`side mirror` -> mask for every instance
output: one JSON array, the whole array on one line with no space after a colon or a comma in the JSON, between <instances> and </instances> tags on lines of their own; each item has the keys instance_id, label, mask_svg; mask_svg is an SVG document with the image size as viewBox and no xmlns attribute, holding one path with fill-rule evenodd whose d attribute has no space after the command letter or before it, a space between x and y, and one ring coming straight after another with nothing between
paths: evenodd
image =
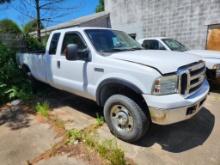
<instances>
[{"instance_id":1,"label":"side mirror","mask_svg":"<svg viewBox=\"0 0 220 165\"><path fill-rule=\"evenodd\" d=\"M65 55L66 53L66 59L72 61L81 60L85 61L89 61L89 50L87 49L80 50L78 49L78 45L74 44L68 44L66 50Z\"/></svg>"},{"instance_id":2,"label":"side mirror","mask_svg":"<svg viewBox=\"0 0 220 165\"><path fill-rule=\"evenodd\" d=\"M66 59L72 61L77 60L78 48L79 47L75 44L68 44L65 51Z\"/></svg>"}]
</instances>

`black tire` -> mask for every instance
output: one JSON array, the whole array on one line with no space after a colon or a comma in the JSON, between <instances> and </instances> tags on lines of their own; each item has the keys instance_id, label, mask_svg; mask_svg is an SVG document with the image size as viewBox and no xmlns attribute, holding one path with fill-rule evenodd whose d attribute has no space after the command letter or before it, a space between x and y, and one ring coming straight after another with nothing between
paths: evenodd
<instances>
[{"instance_id":1,"label":"black tire","mask_svg":"<svg viewBox=\"0 0 220 165\"><path fill-rule=\"evenodd\" d=\"M110 130L115 136L124 141L129 142L134 142L142 138L149 129L150 123L150 119L147 114L143 112L143 111L137 103L128 97L123 95L112 95L106 102L104 106L104 116L107 124ZM120 119L118 118L120 117L121 118L120 114L118 113L119 115L115 115L113 111L114 107L119 105L119 109L121 104L124 110L124 106L128 112L126 113L130 114L128 116L132 117L132 121L133 125L131 130L121 131L120 128L120 124L119 124L118 128L114 121L117 121L112 118ZM130 129L130 127L129 127L125 129Z\"/></svg>"},{"instance_id":2,"label":"black tire","mask_svg":"<svg viewBox=\"0 0 220 165\"><path fill-rule=\"evenodd\" d=\"M38 90L38 88L41 88L43 83L42 83L34 78L29 70L28 72L26 72L27 79L29 79L29 81L30 81L33 93L36 94Z\"/></svg>"}]
</instances>

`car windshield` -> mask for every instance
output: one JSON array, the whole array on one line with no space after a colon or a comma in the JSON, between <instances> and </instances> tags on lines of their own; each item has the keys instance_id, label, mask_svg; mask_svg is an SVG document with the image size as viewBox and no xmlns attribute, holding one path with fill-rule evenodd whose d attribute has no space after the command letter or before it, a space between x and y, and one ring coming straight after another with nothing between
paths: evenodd
<instances>
[{"instance_id":1,"label":"car windshield","mask_svg":"<svg viewBox=\"0 0 220 165\"><path fill-rule=\"evenodd\" d=\"M188 50L188 48L176 40L172 39L162 39L163 42L173 51L178 51L183 52Z\"/></svg>"},{"instance_id":2,"label":"car windshield","mask_svg":"<svg viewBox=\"0 0 220 165\"><path fill-rule=\"evenodd\" d=\"M130 51L139 50L143 49L139 43L133 39L127 34L123 32L114 30L106 29L92 29L88 30L85 30L85 31L93 45L98 52L109 53L124 51Z\"/></svg>"}]
</instances>

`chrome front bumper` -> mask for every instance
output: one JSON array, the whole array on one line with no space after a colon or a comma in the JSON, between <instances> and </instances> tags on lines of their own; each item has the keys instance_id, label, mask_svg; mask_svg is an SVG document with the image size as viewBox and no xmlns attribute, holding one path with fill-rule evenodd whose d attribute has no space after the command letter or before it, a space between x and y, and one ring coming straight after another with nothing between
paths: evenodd
<instances>
[{"instance_id":1,"label":"chrome front bumper","mask_svg":"<svg viewBox=\"0 0 220 165\"><path fill-rule=\"evenodd\" d=\"M185 97L179 94L167 95L161 96L147 95L143 95L144 98L148 106L152 122L157 124L164 125L175 123L189 119L200 111L204 103L209 92L209 85L207 81L205 81L199 89L193 94L189 96Z\"/></svg>"},{"instance_id":2,"label":"chrome front bumper","mask_svg":"<svg viewBox=\"0 0 220 165\"><path fill-rule=\"evenodd\" d=\"M201 110L202 107L206 99L206 97L205 97L194 104L186 107L180 107L172 109L162 109L151 107L149 107L151 118L152 122L158 124L162 125L166 125L170 124L175 123L186 120L192 117Z\"/></svg>"}]
</instances>

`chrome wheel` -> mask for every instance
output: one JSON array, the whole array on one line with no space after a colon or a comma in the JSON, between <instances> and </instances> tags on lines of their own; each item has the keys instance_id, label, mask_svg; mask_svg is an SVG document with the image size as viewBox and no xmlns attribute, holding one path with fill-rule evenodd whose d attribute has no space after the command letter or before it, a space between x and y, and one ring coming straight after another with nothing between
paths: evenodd
<instances>
[{"instance_id":1,"label":"chrome wheel","mask_svg":"<svg viewBox=\"0 0 220 165\"><path fill-rule=\"evenodd\" d=\"M125 106L121 105L116 105L112 106L110 113L111 117L111 119L113 126L118 130L116 131L123 132L128 132L132 131L133 127L134 127L134 123L133 118L128 110Z\"/></svg>"}]
</instances>

